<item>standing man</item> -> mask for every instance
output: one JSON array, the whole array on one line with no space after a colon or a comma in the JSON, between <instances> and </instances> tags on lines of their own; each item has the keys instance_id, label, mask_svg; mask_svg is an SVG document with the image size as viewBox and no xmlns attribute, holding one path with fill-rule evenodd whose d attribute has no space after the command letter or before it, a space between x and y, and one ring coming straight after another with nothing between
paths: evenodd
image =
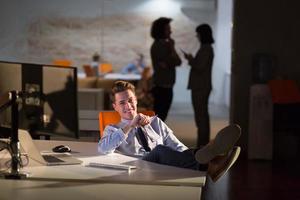
<instances>
[{"instance_id":1,"label":"standing man","mask_svg":"<svg viewBox=\"0 0 300 200\"><path fill-rule=\"evenodd\" d=\"M152 22L151 32L151 36L154 40L154 41L151 47L151 58L154 72L153 75L153 86L154 86L152 91L154 99L154 108L153 108L155 112L161 120L165 121L167 117L169 109L170 109L173 97L173 88L175 81L176 75L176 71L175 67L181 65L181 60L177 53L175 49L175 41L171 37L171 28L170 23L173 19L162 17Z\"/></svg>"},{"instance_id":2,"label":"standing man","mask_svg":"<svg viewBox=\"0 0 300 200\"><path fill-rule=\"evenodd\" d=\"M188 63L191 67L189 78L188 87L191 91L192 104L194 109L195 122L198 129L197 134L198 134L197 143L197 147L203 146L209 142L210 130L210 122L208 108L209 98L212 88L211 78L212 74L212 68L214 53L212 45L214 41L212 34L212 28L207 24L200 24L196 29L197 37L200 43L200 48L194 58L191 54L185 53L183 54L188 61Z\"/></svg>"}]
</instances>

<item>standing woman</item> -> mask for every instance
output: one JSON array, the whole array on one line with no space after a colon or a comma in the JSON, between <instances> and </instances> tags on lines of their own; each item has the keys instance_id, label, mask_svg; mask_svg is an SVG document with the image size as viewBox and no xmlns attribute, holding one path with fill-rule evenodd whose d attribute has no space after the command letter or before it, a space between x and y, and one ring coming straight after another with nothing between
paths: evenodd
<instances>
[{"instance_id":1,"label":"standing woman","mask_svg":"<svg viewBox=\"0 0 300 200\"><path fill-rule=\"evenodd\" d=\"M212 34L212 28L207 24L200 24L196 29L197 37L200 43L200 48L194 57L190 54L184 53L185 58L188 60L188 63L191 67L188 85L188 89L191 89L192 104L194 109L195 122L198 130L197 147L204 145L209 142L210 130L210 123L208 109L208 102L210 93L212 89L211 77L212 75L212 67L214 55L214 51L212 45L214 41Z\"/></svg>"},{"instance_id":2,"label":"standing woman","mask_svg":"<svg viewBox=\"0 0 300 200\"><path fill-rule=\"evenodd\" d=\"M172 101L173 97L173 88L175 81L176 72L175 67L181 65L181 60L177 53L175 49L175 41L171 37L171 28L170 23L173 19L162 17L156 20L152 23L151 32L151 36L154 40L150 50L152 63L153 67L153 88L152 92L154 99L154 103L153 108L155 112L161 120L165 121L167 117Z\"/></svg>"}]
</instances>

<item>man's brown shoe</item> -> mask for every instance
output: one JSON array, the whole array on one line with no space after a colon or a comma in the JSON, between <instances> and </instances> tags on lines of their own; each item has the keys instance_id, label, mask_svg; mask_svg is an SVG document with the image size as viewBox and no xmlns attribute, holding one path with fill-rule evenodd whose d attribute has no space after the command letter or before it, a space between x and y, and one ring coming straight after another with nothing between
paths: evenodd
<instances>
[{"instance_id":1,"label":"man's brown shoe","mask_svg":"<svg viewBox=\"0 0 300 200\"><path fill-rule=\"evenodd\" d=\"M208 163L217 156L224 155L225 155L231 150L232 150L235 145L241 134L241 129L238 125L234 124L227 126L219 131L214 139L212 140L206 145L202 148L197 151L195 155L195 159L200 163L202 164L206 164Z\"/></svg>"},{"instance_id":2,"label":"man's brown shoe","mask_svg":"<svg viewBox=\"0 0 300 200\"><path fill-rule=\"evenodd\" d=\"M222 156L218 156L209 162L208 169L207 173L211 178L213 182L215 182L227 172L235 162L237 159L240 153L241 149L239 146L235 146L227 155Z\"/></svg>"}]
</instances>

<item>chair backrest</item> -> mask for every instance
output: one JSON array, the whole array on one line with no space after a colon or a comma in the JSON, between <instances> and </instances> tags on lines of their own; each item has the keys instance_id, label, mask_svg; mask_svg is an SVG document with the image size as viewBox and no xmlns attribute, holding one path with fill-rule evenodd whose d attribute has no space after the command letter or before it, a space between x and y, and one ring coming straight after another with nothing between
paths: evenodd
<instances>
[{"instance_id":1,"label":"chair backrest","mask_svg":"<svg viewBox=\"0 0 300 200\"><path fill-rule=\"evenodd\" d=\"M272 98L273 103L283 104L294 103L299 103L300 101L300 91L296 83L296 81L292 80L283 80L280 79L276 80L270 80L268 83L269 87L271 92Z\"/></svg>"},{"instance_id":2,"label":"chair backrest","mask_svg":"<svg viewBox=\"0 0 300 200\"><path fill-rule=\"evenodd\" d=\"M92 67L90 66L92 65L83 65L83 68L86 75L86 77L91 77L95 76L95 73Z\"/></svg>"},{"instance_id":3,"label":"chair backrest","mask_svg":"<svg viewBox=\"0 0 300 200\"><path fill-rule=\"evenodd\" d=\"M103 132L105 127L110 124L115 124L119 123L121 119L119 114L115 111L100 111L99 114L99 125L100 139L103 135ZM147 110L139 112L141 113L150 116L154 116L155 114L155 112L151 110Z\"/></svg>"},{"instance_id":4,"label":"chair backrest","mask_svg":"<svg viewBox=\"0 0 300 200\"><path fill-rule=\"evenodd\" d=\"M101 63L99 66L100 73L109 73L113 72L112 64L110 63Z\"/></svg>"},{"instance_id":5,"label":"chair backrest","mask_svg":"<svg viewBox=\"0 0 300 200\"><path fill-rule=\"evenodd\" d=\"M53 60L53 64L59 66L64 66L64 67L68 66L68 67L72 65L72 62L70 60L58 59L57 60Z\"/></svg>"}]
</instances>

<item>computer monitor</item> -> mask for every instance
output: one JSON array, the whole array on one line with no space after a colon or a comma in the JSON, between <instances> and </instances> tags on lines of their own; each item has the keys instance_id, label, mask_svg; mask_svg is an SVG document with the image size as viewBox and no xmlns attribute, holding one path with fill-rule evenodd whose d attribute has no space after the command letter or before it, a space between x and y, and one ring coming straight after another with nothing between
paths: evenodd
<instances>
[{"instance_id":1,"label":"computer monitor","mask_svg":"<svg viewBox=\"0 0 300 200\"><path fill-rule=\"evenodd\" d=\"M14 90L21 91L21 97L19 100L19 128L25 129L29 131L33 138L39 137L41 135L47 134L55 136L61 136L79 138L77 95L77 67L72 67L54 66L50 65L25 63L19 63L0 61L0 95L6 92ZM10 110L8 108L4 113L0 113L0 126L5 128L11 126Z\"/></svg>"}]
</instances>

